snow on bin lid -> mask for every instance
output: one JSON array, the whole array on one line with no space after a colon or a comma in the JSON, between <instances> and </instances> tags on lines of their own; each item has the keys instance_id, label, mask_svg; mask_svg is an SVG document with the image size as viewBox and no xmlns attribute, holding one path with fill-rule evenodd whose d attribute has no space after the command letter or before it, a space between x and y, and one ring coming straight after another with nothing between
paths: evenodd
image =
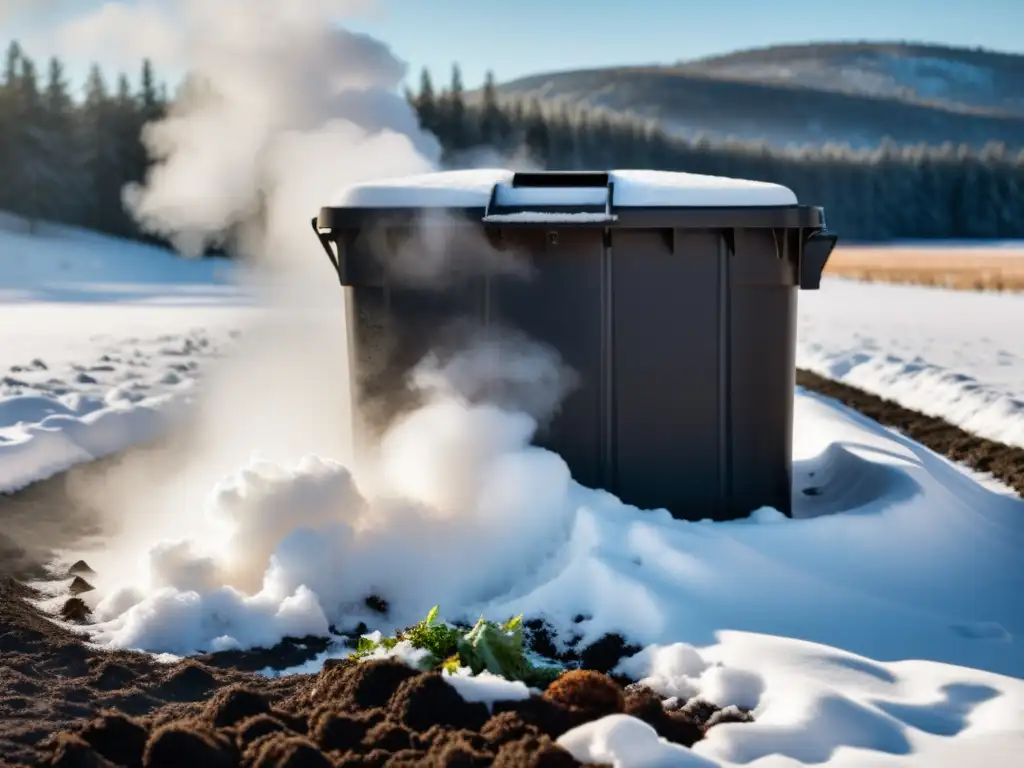
<instances>
[{"instance_id":1,"label":"snow on bin lid","mask_svg":"<svg viewBox=\"0 0 1024 768\"><path fill-rule=\"evenodd\" d=\"M496 183L504 186L501 203L505 205L593 204L606 196L605 190L592 187L566 188L534 187L509 187L515 173L507 168L441 172L384 179L345 187L330 204L333 208L483 208L487 206ZM608 172L614 185L614 206L618 208L663 207L740 207L797 205L797 196L789 189L778 184L715 176L648 170L616 170Z\"/></svg>"}]
</instances>

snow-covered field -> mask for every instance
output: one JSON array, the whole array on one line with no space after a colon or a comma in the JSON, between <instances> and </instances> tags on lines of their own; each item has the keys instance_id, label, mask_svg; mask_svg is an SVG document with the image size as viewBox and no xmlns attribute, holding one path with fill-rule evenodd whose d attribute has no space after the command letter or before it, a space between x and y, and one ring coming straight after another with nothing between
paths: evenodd
<instances>
[{"instance_id":1,"label":"snow-covered field","mask_svg":"<svg viewBox=\"0 0 1024 768\"><path fill-rule=\"evenodd\" d=\"M880 284L869 285L838 279L826 279L819 293L801 293L797 363L801 367L890 399L908 408L946 420L973 433L1011 445L1024 446L1024 293L999 294Z\"/></svg>"},{"instance_id":2,"label":"snow-covered field","mask_svg":"<svg viewBox=\"0 0 1024 768\"><path fill-rule=\"evenodd\" d=\"M986 486L920 446L814 394L798 393L796 412L797 488L815 485L822 493L801 499L796 520L762 509L748 520L727 524L678 522L663 512L634 510L605 493L577 486L557 456L528 446L533 424L525 417L442 399L392 434L382 469L407 502L372 494L332 456L287 464L254 461L210 488L206 507L179 510L180 542L146 541L139 579L108 584L87 595L96 614L92 640L99 645L185 654L203 649L249 647L363 621L384 631L418 620L436 602L447 619L504 618L517 613L546 617L564 639L576 632L587 642L615 630L646 649L622 666L662 692L754 708L755 723L718 725L691 751L659 741L644 724L620 715L566 734L559 740L580 759L629 766L837 765L1014 766L1024 752L1024 624L1024 502ZM154 250L71 233L30 236L0 231L0 372L0 491L158 433L160 424L196 392L205 361L222 351L246 311L244 298L210 262L180 262ZM997 438L1024 444L1023 299L825 281L819 294L802 293L799 363ZM392 607L387 626L357 607L369 593L384 594Z\"/></svg>"},{"instance_id":3,"label":"snow-covered field","mask_svg":"<svg viewBox=\"0 0 1024 768\"><path fill-rule=\"evenodd\" d=\"M188 400L202 360L216 355L247 310L245 295L232 284L227 262L183 261L164 250L80 230L43 224L38 232L30 235L21 219L0 215L0 492L9 492L74 465L158 436L169 410Z\"/></svg>"}]
</instances>

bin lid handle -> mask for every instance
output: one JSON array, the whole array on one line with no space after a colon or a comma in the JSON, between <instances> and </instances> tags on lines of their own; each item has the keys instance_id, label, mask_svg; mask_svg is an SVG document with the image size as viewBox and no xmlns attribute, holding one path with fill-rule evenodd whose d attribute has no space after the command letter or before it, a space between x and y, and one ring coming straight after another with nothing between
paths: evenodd
<instances>
[{"instance_id":1,"label":"bin lid handle","mask_svg":"<svg viewBox=\"0 0 1024 768\"><path fill-rule=\"evenodd\" d=\"M567 171L563 172L515 172L509 184L499 182L493 185L483 217L483 222L514 222L518 220L523 223L538 221L557 221L561 218L568 222L572 221L593 223L608 222L618 219L614 211L614 182L609 172ZM575 189L592 189L605 188L607 192L603 212L594 211L591 205L579 211L570 210L573 206L561 205L539 205L530 209L517 208L513 209L502 207L498 202L499 190L503 187L510 188ZM523 214L540 214L533 217Z\"/></svg>"}]
</instances>

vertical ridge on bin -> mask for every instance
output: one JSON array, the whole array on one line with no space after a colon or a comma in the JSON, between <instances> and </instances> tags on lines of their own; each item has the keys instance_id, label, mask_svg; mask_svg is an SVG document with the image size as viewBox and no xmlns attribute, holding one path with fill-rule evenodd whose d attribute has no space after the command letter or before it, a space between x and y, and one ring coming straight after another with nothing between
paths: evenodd
<instances>
[{"instance_id":1,"label":"vertical ridge on bin","mask_svg":"<svg viewBox=\"0 0 1024 768\"><path fill-rule=\"evenodd\" d=\"M719 501L721 508L719 515L720 519L727 519L732 516L731 489L732 484L731 427L731 374L730 317L731 311L730 258L732 254L725 232L720 232L718 239L718 364L719 444Z\"/></svg>"},{"instance_id":2,"label":"vertical ridge on bin","mask_svg":"<svg viewBox=\"0 0 1024 768\"><path fill-rule=\"evenodd\" d=\"M600 448L603 478L606 485L616 491L618 482L615 455L615 401L614 368L615 364L614 333L614 277L612 271L613 254L610 236L606 233L602 241L601 298L601 375L600 384L601 411Z\"/></svg>"}]
</instances>

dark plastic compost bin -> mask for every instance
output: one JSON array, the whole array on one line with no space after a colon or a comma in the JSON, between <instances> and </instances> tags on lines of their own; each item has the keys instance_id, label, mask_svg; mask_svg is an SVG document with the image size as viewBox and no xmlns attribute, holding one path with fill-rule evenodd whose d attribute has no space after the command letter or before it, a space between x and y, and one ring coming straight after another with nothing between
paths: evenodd
<instances>
[{"instance_id":1,"label":"dark plastic compost bin","mask_svg":"<svg viewBox=\"0 0 1024 768\"><path fill-rule=\"evenodd\" d=\"M649 171L515 173L501 170L442 173L350 187L312 222L346 292L355 403L377 433L409 403L405 376L439 340L442 329L455 317L512 326L554 347L579 375L579 384L534 441L561 454L581 484L605 489L642 508L667 508L680 519L735 519L767 505L790 515L797 290L818 288L824 266L836 242L819 207L800 205L791 191L781 186L713 177ZM409 280L408 267L420 246L436 262L439 249L452 277L441 286ZM534 273L529 280L471 267L474 253L491 258L526 258Z\"/></svg>"}]
</instances>

